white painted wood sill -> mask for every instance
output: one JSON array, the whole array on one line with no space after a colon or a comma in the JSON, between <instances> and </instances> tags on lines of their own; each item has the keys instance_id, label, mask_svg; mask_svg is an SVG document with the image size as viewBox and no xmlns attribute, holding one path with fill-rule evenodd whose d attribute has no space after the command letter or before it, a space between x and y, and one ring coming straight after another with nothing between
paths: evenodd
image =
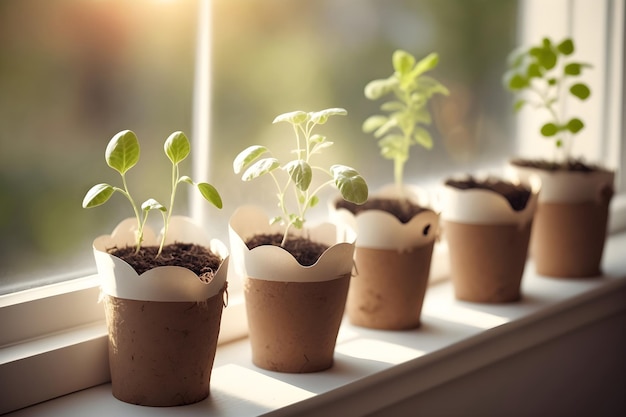
<instances>
[{"instance_id":1,"label":"white painted wood sill","mask_svg":"<svg viewBox=\"0 0 626 417\"><path fill-rule=\"evenodd\" d=\"M521 302L504 305L487 305L459 302L454 299L450 281L429 286L424 306L422 327L412 331L396 332L367 330L344 323L340 332L333 369L315 374L281 374L256 368L250 361L250 351L247 339L224 344L218 349L211 385L211 397L197 404L174 408L155 408L134 406L116 400L110 393L110 384L104 384L11 413L13 417L40 416L154 416L165 415L188 416L254 416L266 414L276 416L330 415L361 416L400 402L421 393L600 320L626 312L626 231L611 236L608 240L603 263L604 277L572 280L547 278L535 275L532 262L528 263L523 281L523 298Z\"/></svg>"}]
</instances>

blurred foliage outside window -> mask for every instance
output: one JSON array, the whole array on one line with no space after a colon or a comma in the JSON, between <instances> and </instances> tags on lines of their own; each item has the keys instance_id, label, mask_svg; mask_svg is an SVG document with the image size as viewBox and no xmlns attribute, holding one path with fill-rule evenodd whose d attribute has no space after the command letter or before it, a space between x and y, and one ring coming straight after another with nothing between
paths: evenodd
<instances>
[{"instance_id":1,"label":"blurred foliage outside window","mask_svg":"<svg viewBox=\"0 0 626 417\"><path fill-rule=\"evenodd\" d=\"M336 143L327 157L358 169L374 189L393 181L392 161L381 159L376 139L360 130L363 120L377 112L379 104L365 99L363 89L367 81L391 75L391 53L401 47L419 58L436 50L441 60L433 75L451 90L450 97L438 97L432 102L434 150L413 147L405 176L407 184L441 180L446 175L500 165L514 149L510 100L500 81L509 51L516 45L517 0L321 0L310 2L291 0L213 0L212 47L211 181L224 197L224 210L209 209L214 219L211 232L226 241L228 217L240 204L260 204L271 210L276 205L272 184L244 183L232 173L232 160L239 151L251 144L264 143L272 149L288 148L277 143L293 138L287 126L271 124L276 115L289 111L343 107L349 111L347 117L335 118L320 130ZM123 128L136 131L143 149L139 165L129 172L130 187L160 199L159 185L167 184L168 163L162 152L163 141L174 129L191 133L197 0L3 0L0 9L0 293L48 281L51 277L93 267L91 240L110 231L119 220L130 215L126 200L114 198L115 204L89 210L80 208L83 195L94 182L114 182L118 179L103 159L107 140ZM184 197L176 211L185 215ZM322 203L318 209L323 216L326 209Z\"/></svg>"}]
</instances>

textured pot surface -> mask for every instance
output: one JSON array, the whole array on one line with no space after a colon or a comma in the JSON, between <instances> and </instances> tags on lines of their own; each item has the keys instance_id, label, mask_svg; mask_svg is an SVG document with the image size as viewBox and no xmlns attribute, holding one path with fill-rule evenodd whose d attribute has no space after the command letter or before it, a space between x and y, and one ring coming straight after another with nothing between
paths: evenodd
<instances>
[{"instance_id":1,"label":"textured pot surface","mask_svg":"<svg viewBox=\"0 0 626 417\"><path fill-rule=\"evenodd\" d=\"M270 281L252 278L246 278L244 289L249 326L249 335L252 351L252 360L255 365L268 370L291 373L317 372L330 368L333 363L335 344L344 311L347 293L350 281L350 274L338 278L316 282L298 282Z\"/></svg>"},{"instance_id":2,"label":"textured pot surface","mask_svg":"<svg viewBox=\"0 0 626 417\"><path fill-rule=\"evenodd\" d=\"M144 406L176 406L194 403L205 399L209 394L210 377L216 350L223 306L223 291L203 302L159 302L123 299L105 295L105 309L109 333L109 356L113 395L121 401Z\"/></svg>"},{"instance_id":3,"label":"textured pot surface","mask_svg":"<svg viewBox=\"0 0 626 417\"><path fill-rule=\"evenodd\" d=\"M558 204L554 203L540 203L535 218L535 226L533 230L531 241L531 253L538 274L553 277L571 277L576 278L601 276L602 272L600 267L605 243L608 218L609 198L602 203L591 202Z\"/></svg>"},{"instance_id":4,"label":"textured pot surface","mask_svg":"<svg viewBox=\"0 0 626 417\"><path fill-rule=\"evenodd\" d=\"M421 322L421 312L429 276L430 266L434 242L430 242L423 246L415 248L411 251L401 252L391 249L378 249L359 247L355 248L355 262L358 273L352 280L349 291L346 310L351 323L360 326L379 329L394 330L401 330L419 327Z\"/></svg>"},{"instance_id":5,"label":"textured pot surface","mask_svg":"<svg viewBox=\"0 0 626 417\"><path fill-rule=\"evenodd\" d=\"M530 249L537 273L544 276L570 278L593 277L602 275L600 267L606 238L610 201L613 195L614 172L601 169L593 172L547 171L540 169L510 166L516 177L525 178L534 175L540 177L542 186L531 238Z\"/></svg>"},{"instance_id":6,"label":"textured pot surface","mask_svg":"<svg viewBox=\"0 0 626 417\"><path fill-rule=\"evenodd\" d=\"M531 227L532 223L528 223L524 226L500 224L496 225L486 225L466 224L449 221L444 221L443 226L449 246L450 258L450 273L454 288L456 298L465 301L488 303L500 303L518 301L521 297L521 282L527 258Z\"/></svg>"}]
</instances>

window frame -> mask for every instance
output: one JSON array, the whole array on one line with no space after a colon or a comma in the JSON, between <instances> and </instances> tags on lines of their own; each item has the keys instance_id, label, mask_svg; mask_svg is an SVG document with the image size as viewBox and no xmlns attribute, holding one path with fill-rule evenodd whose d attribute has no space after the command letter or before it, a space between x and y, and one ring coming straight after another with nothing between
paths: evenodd
<instances>
[{"instance_id":1,"label":"window frame","mask_svg":"<svg viewBox=\"0 0 626 417\"><path fill-rule=\"evenodd\" d=\"M0 296L0 374L3 390L0 414L108 381L107 336L103 310L98 302L99 292L97 277L93 275L68 281ZM617 169L616 182L616 194L612 205L610 231L626 230L626 153L624 148L625 88L623 69L625 11L623 2L611 0L593 1L593 6L601 9L590 13L587 0L556 0L548 3L552 9L545 11L546 3L542 0L527 0L520 3L520 44L546 34L557 38L569 34L579 40L586 27L607 27L604 36L594 36L594 41L609 45L602 63L594 69L595 77L591 82L608 112L597 111L588 126L589 130L595 130L602 139L591 143L591 152L601 161L606 161ZM199 24L196 75L197 90L194 99L194 124L192 137L194 149L199 149L193 163L194 177L211 179L209 164L211 153L209 135L210 121L198 115L210 113L210 35L207 25ZM221 343L246 336L247 326L242 290L234 282L229 291L229 306L224 311L220 337ZM532 115L523 113L518 120L516 143L520 152L543 145L536 134L527 132L537 121ZM433 277L443 279L447 274L445 245L439 245L433 264ZM192 193L191 200L191 215L205 225L210 225L210 217L205 205ZM211 18L210 0L200 0L199 22L209 22ZM581 50L602 49L596 44L582 46ZM590 18L600 20L591 23ZM71 365L80 362L80 367Z\"/></svg>"}]
</instances>

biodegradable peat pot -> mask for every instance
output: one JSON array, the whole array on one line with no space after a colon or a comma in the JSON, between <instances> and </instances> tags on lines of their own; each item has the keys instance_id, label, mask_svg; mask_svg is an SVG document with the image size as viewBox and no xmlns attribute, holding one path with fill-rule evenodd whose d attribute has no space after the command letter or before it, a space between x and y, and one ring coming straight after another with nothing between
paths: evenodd
<instances>
[{"instance_id":1,"label":"biodegradable peat pot","mask_svg":"<svg viewBox=\"0 0 626 417\"><path fill-rule=\"evenodd\" d=\"M352 280L349 291L346 309L351 324L375 329L400 330L418 328L421 323L421 312L429 277L430 267L433 249L438 232L439 215L430 209L424 209L403 222L399 218L388 212L380 209L368 209L368 205L381 199L398 200L396 185L386 187L371 197L369 201L361 206L340 203L337 209L337 203L330 207L331 217L335 223L348 226L357 232L358 237L355 253L355 263L357 274ZM417 189L406 188L404 192L410 202L421 208L425 207L425 194Z\"/></svg>"},{"instance_id":2,"label":"biodegradable peat pot","mask_svg":"<svg viewBox=\"0 0 626 417\"><path fill-rule=\"evenodd\" d=\"M294 230L290 233L307 237L312 240L329 246L316 263L310 266L301 266L293 256L281 247L269 245L258 246L250 250L245 242L254 235L270 233L282 233L284 229L278 225L270 226L268 216L257 207L245 206L236 210L229 222L231 249L231 272L243 279L253 363L260 368L279 372L296 373L316 372L330 368L333 364L336 340L344 312L347 293L353 267L354 233L338 234L336 226L326 223L301 231Z\"/></svg>"},{"instance_id":3,"label":"biodegradable peat pot","mask_svg":"<svg viewBox=\"0 0 626 417\"><path fill-rule=\"evenodd\" d=\"M101 284L109 333L109 358L113 395L121 401L144 406L176 406L194 403L205 399L209 394L210 378L217 344L226 287L228 255L225 245L216 240L209 241L200 229L187 218L174 216L170 222L166 244L174 242L189 242L207 247L223 261L210 282L206 282L188 269L175 266L159 266L138 275L130 265L121 259L107 253L107 249L135 245L136 219L128 219L119 224L111 235L101 236L94 240L93 248ZM145 228L143 246L156 245L157 240L153 232Z\"/></svg>"},{"instance_id":4,"label":"biodegradable peat pot","mask_svg":"<svg viewBox=\"0 0 626 417\"><path fill-rule=\"evenodd\" d=\"M530 246L531 256L534 261L537 273L541 275L553 277L589 277L602 276L600 267L606 236L610 201L613 195L614 172L598 168L592 171L548 170L518 165L520 161L514 161L509 165L514 175L522 181L533 175L540 177L542 189L534 222Z\"/></svg>"},{"instance_id":5,"label":"biodegradable peat pot","mask_svg":"<svg viewBox=\"0 0 626 417\"><path fill-rule=\"evenodd\" d=\"M448 243L450 259L450 273L456 299L481 303L501 303L517 301L521 298L521 283L526 262L533 219L536 210L539 188L539 183L520 185L498 179L467 179L447 180L441 194L442 214L442 232Z\"/></svg>"}]
</instances>

